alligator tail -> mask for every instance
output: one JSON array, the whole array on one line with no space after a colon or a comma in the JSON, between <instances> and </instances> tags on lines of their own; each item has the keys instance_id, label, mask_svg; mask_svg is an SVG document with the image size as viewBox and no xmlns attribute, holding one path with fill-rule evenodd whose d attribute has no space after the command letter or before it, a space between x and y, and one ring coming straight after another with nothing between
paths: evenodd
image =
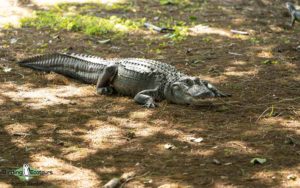
<instances>
[{"instance_id":1,"label":"alligator tail","mask_svg":"<svg viewBox=\"0 0 300 188\"><path fill-rule=\"evenodd\" d=\"M100 71L102 71L109 62L97 57L78 54L76 54L52 53L54 54L49 54L37 56L20 61L18 63L21 67L26 67L41 71L50 72L54 72L88 83L95 83Z\"/></svg>"}]
</instances>

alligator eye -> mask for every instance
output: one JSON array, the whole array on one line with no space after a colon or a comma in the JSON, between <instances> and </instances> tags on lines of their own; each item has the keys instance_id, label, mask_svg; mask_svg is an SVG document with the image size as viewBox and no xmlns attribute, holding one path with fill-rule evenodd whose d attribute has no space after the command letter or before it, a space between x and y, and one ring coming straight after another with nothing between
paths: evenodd
<instances>
[{"instance_id":1,"label":"alligator eye","mask_svg":"<svg viewBox=\"0 0 300 188\"><path fill-rule=\"evenodd\" d=\"M186 79L185 82L188 86L191 86L195 83L190 79Z\"/></svg>"},{"instance_id":2,"label":"alligator eye","mask_svg":"<svg viewBox=\"0 0 300 188\"><path fill-rule=\"evenodd\" d=\"M207 87L209 83L205 80L201 80L202 83Z\"/></svg>"}]
</instances>

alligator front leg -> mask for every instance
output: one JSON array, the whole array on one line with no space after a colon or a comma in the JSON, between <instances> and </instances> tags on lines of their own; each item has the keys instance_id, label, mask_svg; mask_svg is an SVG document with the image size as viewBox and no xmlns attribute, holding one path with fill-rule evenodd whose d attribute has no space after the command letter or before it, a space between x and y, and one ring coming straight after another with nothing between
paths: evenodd
<instances>
[{"instance_id":1,"label":"alligator front leg","mask_svg":"<svg viewBox=\"0 0 300 188\"><path fill-rule=\"evenodd\" d=\"M149 108L153 108L159 106L155 103L155 99L158 94L158 88L154 89L151 89L142 91L135 95L134 100L135 102L144 106L145 107Z\"/></svg>"},{"instance_id":2,"label":"alligator front leg","mask_svg":"<svg viewBox=\"0 0 300 188\"><path fill-rule=\"evenodd\" d=\"M110 85L111 83L117 73L118 66L114 64L106 67L99 76L98 79L96 87L96 90L97 94L110 95L114 92L113 86L112 88Z\"/></svg>"},{"instance_id":3,"label":"alligator front leg","mask_svg":"<svg viewBox=\"0 0 300 188\"><path fill-rule=\"evenodd\" d=\"M293 27L295 23L296 19L294 14L291 14L291 20L290 27Z\"/></svg>"}]
</instances>

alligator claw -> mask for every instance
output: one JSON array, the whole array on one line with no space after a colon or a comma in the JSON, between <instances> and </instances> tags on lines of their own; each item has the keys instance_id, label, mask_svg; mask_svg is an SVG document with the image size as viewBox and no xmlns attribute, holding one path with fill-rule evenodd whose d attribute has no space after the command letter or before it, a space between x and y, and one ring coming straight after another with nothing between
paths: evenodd
<instances>
[{"instance_id":1,"label":"alligator claw","mask_svg":"<svg viewBox=\"0 0 300 188\"><path fill-rule=\"evenodd\" d=\"M105 87L101 88L97 88L97 94L106 95L112 95L114 90L113 89L112 87Z\"/></svg>"},{"instance_id":2,"label":"alligator claw","mask_svg":"<svg viewBox=\"0 0 300 188\"><path fill-rule=\"evenodd\" d=\"M154 108L158 106L157 104L156 104L152 101L147 101L149 102L145 102L147 103L143 105L144 107L149 108Z\"/></svg>"}]
</instances>

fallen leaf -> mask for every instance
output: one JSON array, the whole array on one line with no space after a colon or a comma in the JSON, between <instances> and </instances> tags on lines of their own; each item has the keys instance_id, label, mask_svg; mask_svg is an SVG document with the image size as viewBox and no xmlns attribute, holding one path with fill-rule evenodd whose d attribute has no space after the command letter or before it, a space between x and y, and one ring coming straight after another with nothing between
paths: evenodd
<instances>
[{"instance_id":1,"label":"fallen leaf","mask_svg":"<svg viewBox=\"0 0 300 188\"><path fill-rule=\"evenodd\" d=\"M190 137L187 139L191 142L199 143L203 141L205 139L201 137L196 138L194 137Z\"/></svg>"},{"instance_id":2,"label":"fallen leaf","mask_svg":"<svg viewBox=\"0 0 300 188\"><path fill-rule=\"evenodd\" d=\"M266 163L267 159L263 158L253 158L250 162L253 164L262 164Z\"/></svg>"},{"instance_id":3,"label":"fallen leaf","mask_svg":"<svg viewBox=\"0 0 300 188\"><path fill-rule=\"evenodd\" d=\"M172 150L176 148L174 145L170 144L165 144L164 147L165 149Z\"/></svg>"},{"instance_id":4,"label":"fallen leaf","mask_svg":"<svg viewBox=\"0 0 300 188\"><path fill-rule=\"evenodd\" d=\"M213 163L219 165L221 165L221 162L217 159L213 159Z\"/></svg>"},{"instance_id":5,"label":"fallen leaf","mask_svg":"<svg viewBox=\"0 0 300 188\"><path fill-rule=\"evenodd\" d=\"M111 40L112 39L106 39L104 40L98 40L98 43L103 44L109 43Z\"/></svg>"},{"instance_id":6,"label":"fallen leaf","mask_svg":"<svg viewBox=\"0 0 300 188\"><path fill-rule=\"evenodd\" d=\"M3 67L3 72L9 72L13 69L8 67Z\"/></svg>"}]
</instances>

